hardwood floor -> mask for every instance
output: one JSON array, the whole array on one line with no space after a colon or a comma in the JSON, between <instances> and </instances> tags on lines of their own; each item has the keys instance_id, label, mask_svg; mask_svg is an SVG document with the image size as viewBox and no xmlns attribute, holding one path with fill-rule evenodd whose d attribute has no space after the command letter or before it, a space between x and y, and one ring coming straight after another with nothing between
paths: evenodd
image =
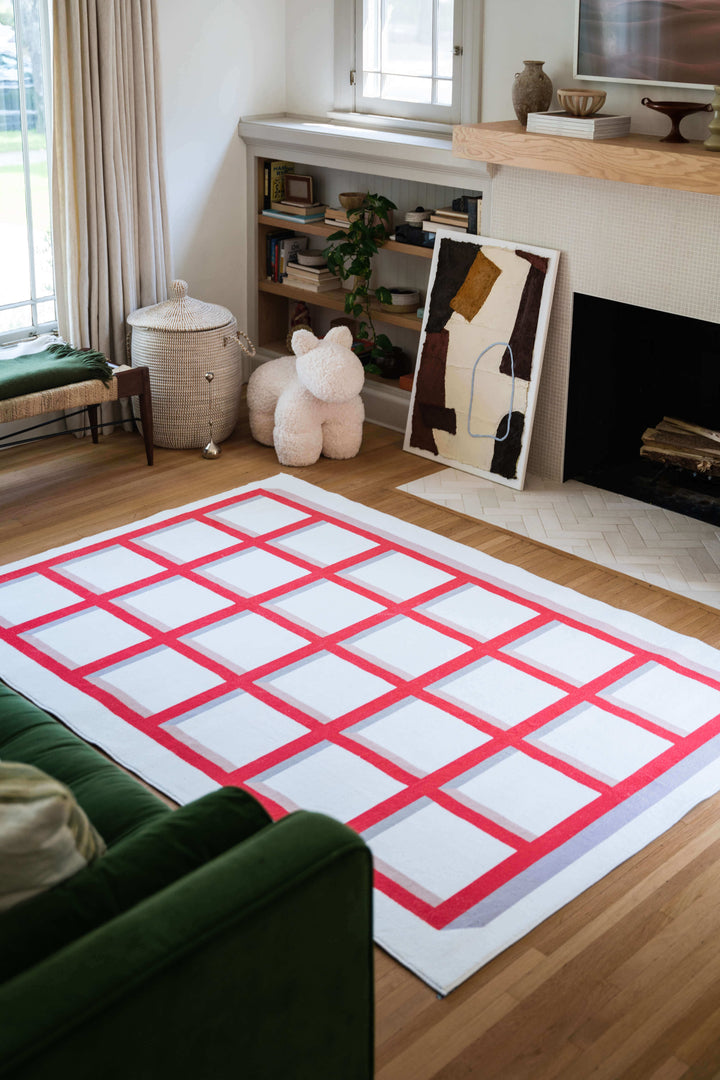
<instances>
[{"instance_id":1,"label":"hardwood floor","mask_svg":"<svg viewBox=\"0 0 720 1080\"><path fill-rule=\"evenodd\" d=\"M679 824L495 959L444 1000L376 948L377 1080L587 1080L666 1080L720 1078L720 794L698 806ZM251 441L244 418L216 461L203 460L199 452L156 449L155 466L147 467L140 437L118 432L95 445L69 437L0 452L0 565L255 480L284 471L518 565L537 574L720 647L720 616L718 612L625 576L398 492L396 487L434 471L430 462L402 452L402 436L368 424L361 454L349 462L325 461L301 470L281 470L272 451Z\"/></svg>"}]
</instances>

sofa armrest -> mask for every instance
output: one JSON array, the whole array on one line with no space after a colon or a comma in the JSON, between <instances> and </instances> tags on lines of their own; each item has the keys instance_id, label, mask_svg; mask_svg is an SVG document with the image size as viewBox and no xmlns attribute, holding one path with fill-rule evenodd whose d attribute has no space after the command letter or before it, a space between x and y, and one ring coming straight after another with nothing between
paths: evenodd
<instances>
[{"instance_id":1,"label":"sofa armrest","mask_svg":"<svg viewBox=\"0 0 720 1080\"><path fill-rule=\"evenodd\" d=\"M109 1080L172 1077L261 1077L265 1080L360 1080L372 1076L372 873L370 853L363 841L344 825L318 814L298 811L266 829L0 987L0 1076L29 1080L54 1080L63 1074L89 1080L100 1073Z\"/></svg>"}]
</instances>

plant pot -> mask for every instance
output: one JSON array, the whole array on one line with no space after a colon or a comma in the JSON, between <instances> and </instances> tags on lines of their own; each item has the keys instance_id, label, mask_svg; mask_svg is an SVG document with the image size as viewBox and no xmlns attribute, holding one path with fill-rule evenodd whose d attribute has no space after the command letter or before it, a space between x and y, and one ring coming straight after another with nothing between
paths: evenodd
<instances>
[{"instance_id":1,"label":"plant pot","mask_svg":"<svg viewBox=\"0 0 720 1080\"><path fill-rule=\"evenodd\" d=\"M375 362L379 368L382 377L388 379L397 379L402 375L408 374L412 369L413 364L411 360L401 348L394 346L390 354L379 358L375 358Z\"/></svg>"}]
</instances>

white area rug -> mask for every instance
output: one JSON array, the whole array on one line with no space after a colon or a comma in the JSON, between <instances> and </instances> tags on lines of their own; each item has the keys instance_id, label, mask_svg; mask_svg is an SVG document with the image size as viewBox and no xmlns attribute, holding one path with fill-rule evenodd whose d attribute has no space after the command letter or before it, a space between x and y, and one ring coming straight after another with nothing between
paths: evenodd
<instances>
[{"instance_id":1,"label":"white area rug","mask_svg":"<svg viewBox=\"0 0 720 1080\"><path fill-rule=\"evenodd\" d=\"M574 480L563 483L527 476L524 491L514 491L487 480L450 468L400 487L398 489L583 558L669 590L712 607L720 608L720 528L631 498L598 489Z\"/></svg>"},{"instance_id":2,"label":"white area rug","mask_svg":"<svg viewBox=\"0 0 720 1080\"><path fill-rule=\"evenodd\" d=\"M364 836L375 858L375 932L380 945L443 994L677 822L696 803L720 790L720 654L708 646L558 586L444 538L282 474L0 569L0 677L181 803L223 784L241 785L257 795L276 818L301 807L333 815Z\"/></svg>"}]
</instances>

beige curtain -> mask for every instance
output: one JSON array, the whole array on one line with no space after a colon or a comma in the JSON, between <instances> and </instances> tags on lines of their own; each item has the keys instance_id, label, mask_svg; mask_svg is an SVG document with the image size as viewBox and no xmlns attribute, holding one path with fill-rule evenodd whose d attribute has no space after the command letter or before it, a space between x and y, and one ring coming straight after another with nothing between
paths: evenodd
<instances>
[{"instance_id":1,"label":"beige curtain","mask_svg":"<svg viewBox=\"0 0 720 1080\"><path fill-rule=\"evenodd\" d=\"M134 310L166 298L169 275L169 252L166 237L167 216L162 159L156 12L154 0L53 0L53 238L60 337L75 345L100 350L115 364L125 363L125 317Z\"/></svg>"}]
</instances>

